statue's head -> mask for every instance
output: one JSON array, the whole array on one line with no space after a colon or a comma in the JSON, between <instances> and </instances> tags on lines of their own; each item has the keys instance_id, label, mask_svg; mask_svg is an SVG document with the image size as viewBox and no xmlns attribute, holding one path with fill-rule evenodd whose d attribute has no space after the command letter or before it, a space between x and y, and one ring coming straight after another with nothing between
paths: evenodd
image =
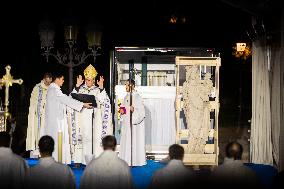
<instances>
[{"instance_id":1,"label":"statue's head","mask_svg":"<svg viewBox=\"0 0 284 189\"><path fill-rule=\"evenodd\" d=\"M192 79L196 79L199 78L199 74L198 67L196 66L187 66L185 67L186 71L186 78Z\"/></svg>"}]
</instances>

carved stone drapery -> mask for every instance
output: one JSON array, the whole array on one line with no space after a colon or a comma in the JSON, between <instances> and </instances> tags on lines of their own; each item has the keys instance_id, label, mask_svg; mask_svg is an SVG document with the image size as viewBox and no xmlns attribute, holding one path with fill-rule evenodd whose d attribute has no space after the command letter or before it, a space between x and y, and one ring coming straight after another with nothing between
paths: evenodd
<instances>
[{"instance_id":1,"label":"carved stone drapery","mask_svg":"<svg viewBox=\"0 0 284 189\"><path fill-rule=\"evenodd\" d=\"M213 84L209 77L211 77L210 73L206 73L203 80L200 78L200 74L198 68L195 64L194 66L185 66L186 72L186 80L183 84L182 89L183 105L183 109L185 114L187 126L189 130L188 147L187 151L194 154L199 153L204 153L205 144L208 139L209 132L210 128L210 109L209 96L213 89Z\"/></svg>"}]
</instances>

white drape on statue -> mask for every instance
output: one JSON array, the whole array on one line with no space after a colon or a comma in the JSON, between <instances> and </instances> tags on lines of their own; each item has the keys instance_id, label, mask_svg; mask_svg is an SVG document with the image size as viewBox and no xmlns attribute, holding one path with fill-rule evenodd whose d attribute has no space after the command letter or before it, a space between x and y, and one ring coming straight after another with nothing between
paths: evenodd
<instances>
[{"instance_id":1,"label":"white drape on statue","mask_svg":"<svg viewBox=\"0 0 284 189\"><path fill-rule=\"evenodd\" d=\"M271 130L271 111L270 100L271 98L269 82L269 72L268 65L267 48L264 43L257 41L253 43L253 47L252 52L253 52L252 63L252 113L251 136L250 150L251 160L253 163L268 164L273 165L272 147Z\"/></svg>"}]
</instances>

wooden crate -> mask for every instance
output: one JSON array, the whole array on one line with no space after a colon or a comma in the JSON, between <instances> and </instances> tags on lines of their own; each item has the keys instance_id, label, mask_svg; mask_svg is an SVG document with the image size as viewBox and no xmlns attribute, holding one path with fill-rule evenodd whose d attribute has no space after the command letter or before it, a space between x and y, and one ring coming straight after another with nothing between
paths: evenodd
<instances>
[{"instance_id":1,"label":"wooden crate","mask_svg":"<svg viewBox=\"0 0 284 189\"><path fill-rule=\"evenodd\" d=\"M181 139L188 137L188 133L189 129L181 129L179 125L180 123L180 112L183 106L183 102L180 100L181 94L181 90L179 82L180 66L185 66L194 65L215 67L215 74L214 72L215 78L214 84L215 94L215 101L209 101L210 103L211 110L214 110L215 114L214 123L214 139L213 144L205 144L205 153L201 154L195 154L185 153L184 162L187 165L218 165L218 157L219 153L218 140L218 127L219 105L219 69L221 65L221 57L194 57L180 56L176 56L176 88L177 86L176 95L176 143L181 143ZM181 144L186 150L188 144Z\"/></svg>"}]
</instances>

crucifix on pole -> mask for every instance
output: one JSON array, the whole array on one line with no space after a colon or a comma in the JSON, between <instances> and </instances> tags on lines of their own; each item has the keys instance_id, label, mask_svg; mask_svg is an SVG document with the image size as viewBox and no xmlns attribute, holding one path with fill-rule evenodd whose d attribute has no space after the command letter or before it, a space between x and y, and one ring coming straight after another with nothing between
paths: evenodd
<instances>
[{"instance_id":1,"label":"crucifix on pole","mask_svg":"<svg viewBox=\"0 0 284 189\"><path fill-rule=\"evenodd\" d=\"M4 127L1 127L1 124L0 127L0 132L5 132L6 130L7 123L7 119L11 117L11 113L10 115L8 107L9 105L9 87L10 87L15 83L20 85L24 82L23 81L22 79L13 79L13 77L10 72L12 66L8 65L4 68L6 69L6 73L0 81L0 87L5 86L5 91L4 112Z\"/></svg>"},{"instance_id":2,"label":"crucifix on pole","mask_svg":"<svg viewBox=\"0 0 284 189\"><path fill-rule=\"evenodd\" d=\"M133 103L133 99L132 95L133 91L132 92L133 88L133 84L132 82L134 75L133 76L134 66L134 60L132 59L130 60L129 61L129 79L130 95L130 102L129 106L131 107ZM131 142L131 167L133 164L133 134L132 130L133 132L132 116L132 111L130 111L130 126Z\"/></svg>"}]
</instances>

